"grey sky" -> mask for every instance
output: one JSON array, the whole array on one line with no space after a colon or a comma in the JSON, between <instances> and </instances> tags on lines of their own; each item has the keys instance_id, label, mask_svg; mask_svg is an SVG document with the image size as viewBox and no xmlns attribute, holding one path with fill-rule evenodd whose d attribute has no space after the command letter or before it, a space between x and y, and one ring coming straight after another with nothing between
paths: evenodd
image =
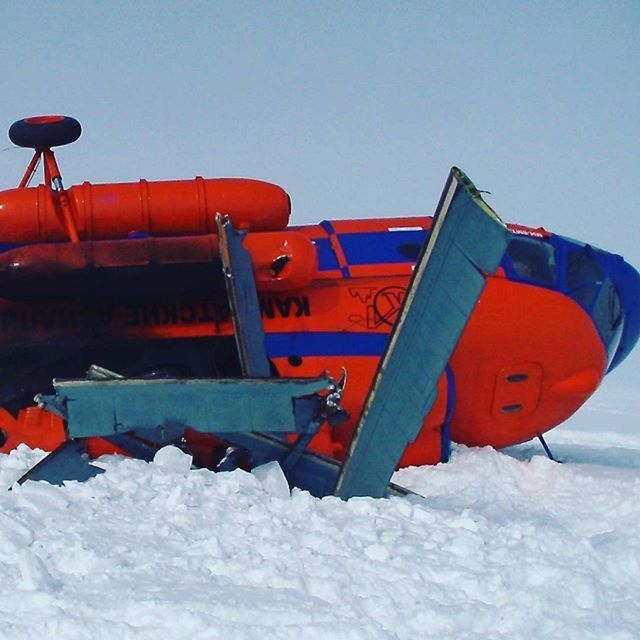
<instances>
[{"instance_id":1,"label":"grey sky","mask_svg":"<svg viewBox=\"0 0 640 640\"><path fill-rule=\"evenodd\" d=\"M0 71L4 86L0 127L21 117L43 113L65 113L79 118L85 128L81 141L57 153L67 182L173 178L194 176L243 175L276 181L291 193L297 223L328 218L432 213L450 165L459 165L479 187L493 192L486 198L504 219L547 228L613 250L640 267L640 223L637 212L640 153L640 1L623 2L113 2L10 2L2 7L3 29ZM25 149L0 152L0 188L15 187L30 155ZM619 370L629 379L639 374L637 354Z\"/></svg>"}]
</instances>

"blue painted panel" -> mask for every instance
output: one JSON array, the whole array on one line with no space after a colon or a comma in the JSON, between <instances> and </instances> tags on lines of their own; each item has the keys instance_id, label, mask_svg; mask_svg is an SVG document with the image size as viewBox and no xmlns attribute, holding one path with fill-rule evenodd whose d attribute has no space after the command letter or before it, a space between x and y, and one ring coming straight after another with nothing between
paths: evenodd
<instances>
[{"instance_id":1,"label":"blue painted panel","mask_svg":"<svg viewBox=\"0 0 640 640\"><path fill-rule=\"evenodd\" d=\"M383 352L389 338L388 334L379 334L359 332L294 332L292 333L276 333L266 334L265 341L268 356L272 358L296 355L301 357L312 356L380 356Z\"/></svg>"},{"instance_id":2,"label":"blue painted panel","mask_svg":"<svg viewBox=\"0 0 640 640\"><path fill-rule=\"evenodd\" d=\"M320 225L326 232L330 236L337 237L333 226L330 221L325 220L320 223ZM349 267L348 269L348 264L341 267L339 267L344 278L350 278ZM334 256L337 258L334 251ZM339 260L337 264L339 265Z\"/></svg>"},{"instance_id":3,"label":"blue painted panel","mask_svg":"<svg viewBox=\"0 0 640 640\"><path fill-rule=\"evenodd\" d=\"M338 238L348 264L353 265L407 263L414 263L427 235L426 231L413 230L409 231L346 233L339 234ZM412 258L411 249L416 250Z\"/></svg>"},{"instance_id":4,"label":"blue painted panel","mask_svg":"<svg viewBox=\"0 0 640 640\"><path fill-rule=\"evenodd\" d=\"M329 270L339 270L339 263L331 245L331 241L327 238L320 238L312 240L315 246L318 259L318 267L320 271Z\"/></svg>"},{"instance_id":5,"label":"blue painted panel","mask_svg":"<svg viewBox=\"0 0 640 640\"><path fill-rule=\"evenodd\" d=\"M440 462L445 463L449 461L451 450L451 422L456 400L455 378L451 366L446 366L447 392L447 404L445 418L441 432L441 451Z\"/></svg>"}]
</instances>

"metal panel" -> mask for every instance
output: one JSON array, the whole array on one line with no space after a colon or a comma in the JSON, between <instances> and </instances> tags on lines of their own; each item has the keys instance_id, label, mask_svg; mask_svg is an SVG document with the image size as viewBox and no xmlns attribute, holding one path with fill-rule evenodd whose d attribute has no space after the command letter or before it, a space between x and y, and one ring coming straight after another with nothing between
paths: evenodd
<instances>
[{"instance_id":1,"label":"metal panel","mask_svg":"<svg viewBox=\"0 0 640 640\"><path fill-rule=\"evenodd\" d=\"M311 395L331 388L331 381L327 376L313 379L289 379L283 378L261 379L234 379L142 380L66 381L54 380L55 398L40 398L46 404L57 405L66 415L69 438L106 436L135 430L152 429L161 425L171 428L191 427L203 432L230 432L265 431L306 433L318 427L311 419L320 410L321 398Z\"/></svg>"},{"instance_id":2,"label":"metal panel","mask_svg":"<svg viewBox=\"0 0 640 640\"><path fill-rule=\"evenodd\" d=\"M62 444L25 473L18 481L20 485L29 480L38 481L43 480L55 485L61 485L68 480L85 481L104 472L104 470L89 463L85 443L76 441L67 441Z\"/></svg>"},{"instance_id":3,"label":"metal panel","mask_svg":"<svg viewBox=\"0 0 640 640\"><path fill-rule=\"evenodd\" d=\"M344 499L354 496L382 496L406 446L416 438L435 399L438 381L444 370L485 284L485 273L494 273L509 243L509 233L506 227L482 199L470 180L458 168L453 168L443 191L429 239L422 251L385 353L380 362L337 483L335 494Z\"/></svg>"},{"instance_id":4,"label":"metal panel","mask_svg":"<svg viewBox=\"0 0 640 640\"><path fill-rule=\"evenodd\" d=\"M236 341L243 377L270 377L270 368L265 349L265 341L251 257L247 250L242 246L242 240L246 234L235 230L229 217L217 213L216 218L220 247L220 251Z\"/></svg>"}]
</instances>

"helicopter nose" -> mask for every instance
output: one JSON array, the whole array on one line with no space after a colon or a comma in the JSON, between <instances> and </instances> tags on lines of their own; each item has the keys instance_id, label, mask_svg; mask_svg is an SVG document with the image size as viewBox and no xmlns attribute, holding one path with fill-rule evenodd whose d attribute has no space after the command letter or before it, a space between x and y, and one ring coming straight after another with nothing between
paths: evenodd
<instances>
[{"instance_id":1,"label":"helicopter nose","mask_svg":"<svg viewBox=\"0 0 640 640\"><path fill-rule=\"evenodd\" d=\"M587 310L573 298L549 287L533 286L501 277L493 277L488 279L481 299L462 336L451 363L455 378L455 406L451 424L451 440L472 446L504 447L528 440L563 422L578 409L600 384L607 365L607 353L600 336Z\"/></svg>"}]
</instances>

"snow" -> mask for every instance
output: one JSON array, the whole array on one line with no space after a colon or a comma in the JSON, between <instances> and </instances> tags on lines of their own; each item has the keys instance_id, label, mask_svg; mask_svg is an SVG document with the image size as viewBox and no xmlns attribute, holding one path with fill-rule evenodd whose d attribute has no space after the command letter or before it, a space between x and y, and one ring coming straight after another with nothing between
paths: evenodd
<instances>
[{"instance_id":1,"label":"snow","mask_svg":"<svg viewBox=\"0 0 640 640\"><path fill-rule=\"evenodd\" d=\"M633 430L640 420L639 394L612 391L593 401L566 426L549 433L547 440L562 464L548 460L536 442L502 451L457 447L449 465L401 470L394 479L425 496L382 500L363 498L343 502L334 498L316 499L299 490L288 492L278 465L266 465L251 474L241 471L216 474L190 468L190 458L173 447L161 450L151 464L112 456L99 460L107 472L86 482L57 487L41 483L11 484L43 454L24 447L0 458L0 485L13 490L0 493L0 638L57 638L283 639L526 638L607 638L624 640L640 637L640 434Z\"/></svg>"}]
</instances>

